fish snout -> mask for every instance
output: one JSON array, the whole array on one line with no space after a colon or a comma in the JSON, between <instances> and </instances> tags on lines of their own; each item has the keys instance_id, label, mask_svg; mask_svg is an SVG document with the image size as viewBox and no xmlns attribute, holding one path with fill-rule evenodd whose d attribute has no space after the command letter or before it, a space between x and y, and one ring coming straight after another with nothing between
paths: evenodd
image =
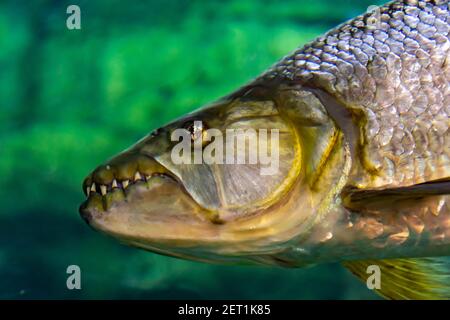
<instances>
[{"instance_id":1,"label":"fish snout","mask_svg":"<svg viewBox=\"0 0 450 320\"><path fill-rule=\"evenodd\" d=\"M87 202L85 202L80 206L79 211L80 215L84 221L89 225L92 219L92 214L90 210L88 210L88 207Z\"/></svg>"}]
</instances>

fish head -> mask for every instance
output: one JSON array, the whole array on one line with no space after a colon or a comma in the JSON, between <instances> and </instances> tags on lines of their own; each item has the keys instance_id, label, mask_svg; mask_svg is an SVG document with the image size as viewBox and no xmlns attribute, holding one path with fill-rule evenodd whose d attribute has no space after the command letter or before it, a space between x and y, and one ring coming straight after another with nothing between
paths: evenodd
<instances>
[{"instance_id":1,"label":"fish head","mask_svg":"<svg viewBox=\"0 0 450 320\"><path fill-rule=\"evenodd\" d=\"M319 214L319 208L330 192L315 188L310 182L315 171L321 164L322 154L335 134L335 127L318 102L305 92L301 98L305 105L299 107L298 90L254 87L244 89L217 102L202 108L152 132L131 147L95 169L84 181L83 188L88 198L80 207L80 214L90 226L130 245L167 255L201 261L221 263L277 263L273 256L285 250L288 244L306 233ZM328 180L324 188L335 188L335 180ZM336 166L335 175L341 168Z\"/></svg>"}]
</instances>

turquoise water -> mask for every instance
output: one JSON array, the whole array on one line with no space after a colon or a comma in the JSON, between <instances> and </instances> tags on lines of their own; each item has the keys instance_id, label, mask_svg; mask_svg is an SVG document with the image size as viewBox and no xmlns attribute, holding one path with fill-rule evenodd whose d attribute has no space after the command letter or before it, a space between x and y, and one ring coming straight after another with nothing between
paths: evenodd
<instances>
[{"instance_id":1,"label":"turquoise water","mask_svg":"<svg viewBox=\"0 0 450 320\"><path fill-rule=\"evenodd\" d=\"M99 163L130 145L153 129L168 121L232 91L256 76L289 52L338 24L366 10L369 5L382 2L361 0L272 1L242 0L218 1L149 1L131 2L98 0L69 2L81 8L81 30L69 30L66 26L66 2L42 1L0 1L0 244L0 299L64 298L141 298L330 299L373 299L375 295L339 265L333 264L301 269L214 266L168 258L125 246L90 229L78 216L78 207L84 198L80 187L84 176ZM68 265L78 265L81 270L81 290L68 290L66 286Z\"/></svg>"}]
</instances>

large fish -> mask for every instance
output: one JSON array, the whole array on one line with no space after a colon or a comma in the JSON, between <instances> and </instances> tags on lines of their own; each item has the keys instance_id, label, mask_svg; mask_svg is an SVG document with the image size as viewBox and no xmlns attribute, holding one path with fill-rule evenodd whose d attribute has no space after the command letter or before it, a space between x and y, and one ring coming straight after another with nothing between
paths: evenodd
<instances>
[{"instance_id":1,"label":"large fish","mask_svg":"<svg viewBox=\"0 0 450 320\"><path fill-rule=\"evenodd\" d=\"M128 149L94 170L82 184L88 198L79 211L89 225L128 244L155 252L200 261L222 263L249 263L295 267L328 262L340 261L364 282L368 276L367 267L376 264L381 272L381 287L376 290L386 298L450 298L450 241L450 144L449 125L450 103L450 5L448 0L405 0L390 3L354 19L333 30L286 57L264 74L227 97L156 130ZM184 127L189 139L204 152L213 142L215 150L210 156L219 155L220 146L227 150L231 142L210 137L210 127L225 133L227 129L266 130L266 135L256 135L258 149L267 144L267 154L277 154L277 170L271 174L263 174L263 161L220 162L220 157L194 163L173 161L173 151L180 141L172 141L175 131ZM243 148L232 144L236 153ZM269 144L277 136L276 145Z\"/></svg>"}]
</instances>

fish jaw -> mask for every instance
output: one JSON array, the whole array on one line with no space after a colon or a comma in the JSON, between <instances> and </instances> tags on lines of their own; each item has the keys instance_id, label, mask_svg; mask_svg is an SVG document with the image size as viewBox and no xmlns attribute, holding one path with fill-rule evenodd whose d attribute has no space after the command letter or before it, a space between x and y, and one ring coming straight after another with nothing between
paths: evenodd
<instances>
[{"instance_id":1,"label":"fish jaw","mask_svg":"<svg viewBox=\"0 0 450 320\"><path fill-rule=\"evenodd\" d=\"M202 209L196 205L175 179L165 174L156 174L144 180L137 181L129 185L124 189L119 187L103 195L93 191L80 208L80 213L87 223L94 228L122 239L150 239L155 242L175 240L186 241L198 239L195 229L203 234L207 233L206 226L212 222L207 220L207 215L202 215ZM183 227L183 232L178 231Z\"/></svg>"},{"instance_id":2,"label":"fish jaw","mask_svg":"<svg viewBox=\"0 0 450 320\"><path fill-rule=\"evenodd\" d=\"M127 219L136 219L151 216L157 226L158 221L168 221L173 218L175 212L177 212L176 218L183 222L214 221L214 217L212 213L200 208L184 189L183 184L178 177L152 157L139 152L139 144L115 157L106 163L96 168L83 182L83 189L87 197L86 201L80 206L80 214L90 225L99 226L103 230L107 231L108 227L102 226L102 222L114 224L115 221L123 220L123 226L127 226ZM159 237L170 239L171 234L167 233ZM189 217L177 214L190 211ZM138 226L133 223L133 228L127 227L134 232ZM144 219L141 224L150 229L146 224ZM125 229L119 232L126 234ZM139 218L130 218L132 215Z\"/></svg>"},{"instance_id":3,"label":"fish jaw","mask_svg":"<svg viewBox=\"0 0 450 320\"><path fill-rule=\"evenodd\" d=\"M153 159L135 151L122 153L105 164L100 166L85 179L83 186L88 199L79 208L81 217L94 229L118 239L122 242L157 252L169 255L177 255L171 248L187 247L201 244L202 239L212 241L220 236L219 229L212 213L200 207L189 195L184 189L178 178Z\"/></svg>"},{"instance_id":4,"label":"fish jaw","mask_svg":"<svg viewBox=\"0 0 450 320\"><path fill-rule=\"evenodd\" d=\"M201 206L191 197L177 177L153 159L141 154L125 152L104 165L99 167L84 180L83 187L88 197L80 208L80 214L89 226L126 244L161 254L203 262L227 264L243 263L252 264L277 264L275 260L266 260L266 255L275 255L286 248L286 243L299 232L298 226L304 224L309 214L297 214L291 207L299 208L297 202L289 201L284 209L268 209L248 218L225 222L218 219L217 213L207 210ZM304 193L303 201L299 197L298 202L307 203L308 194ZM304 212L309 213L311 208L305 208ZM145 162L148 166L145 170L142 164ZM130 170L127 175L123 175L125 170ZM126 166L126 169L118 166Z\"/></svg>"},{"instance_id":5,"label":"fish jaw","mask_svg":"<svg viewBox=\"0 0 450 320\"><path fill-rule=\"evenodd\" d=\"M273 258L291 247L296 238L303 236L319 216L323 216L335 199L331 193L337 193L342 184L335 181L342 177L345 150L337 140L343 140L329 119L324 119L322 112L314 113L303 108L299 114L294 114L296 108L288 98L279 96L270 89L275 102L260 97L254 98L247 94L245 99L236 98L231 102L220 103L167 125L146 137L130 148L96 169L86 178L82 188L89 197L80 209L81 215L91 227L130 245L163 254L208 262L274 264L287 263ZM203 119L210 127L223 129L236 128L277 128L280 133L280 170L274 176L262 176L247 164L217 165L175 165L170 158L172 147L169 137L171 132L192 119ZM320 138L314 142L299 141L299 135ZM301 128L289 121L301 117ZM322 167L325 162L334 161L327 171ZM340 137L332 144L327 143L330 137ZM247 193L234 192L240 188ZM290 261L298 265L302 261ZM290 96L293 91L285 91ZM311 126L305 126L313 120Z\"/></svg>"}]
</instances>

